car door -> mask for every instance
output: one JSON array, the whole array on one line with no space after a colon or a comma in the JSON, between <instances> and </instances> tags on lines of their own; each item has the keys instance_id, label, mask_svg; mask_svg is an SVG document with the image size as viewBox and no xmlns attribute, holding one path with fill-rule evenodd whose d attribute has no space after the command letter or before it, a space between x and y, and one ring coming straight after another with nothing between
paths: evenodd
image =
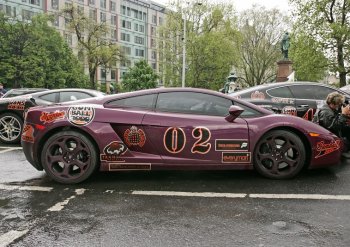
<instances>
[{"instance_id":1,"label":"car door","mask_svg":"<svg viewBox=\"0 0 350 247\"><path fill-rule=\"evenodd\" d=\"M322 86L320 85L311 84L307 85L291 85L290 88L295 98L296 108L297 108L298 116L310 121L312 120L313 116L318 108L322 107L323 104L325 104L325 100L328 94L335 91L334 89Z\"/></svg>"},{"instance_id":2,"label":"car door","mask_svg":"<svg viewBox=\"0 0 350 247\"><path fill-rule=\"evenodd\" d=\"M142 123L150 140L157 149L163 160L168 164L187 165L234 164L250 163L251 157L248 136L248 128L245 119L238 118L233 122L226 121L224 116L228 114L229 107L232 105L232 101L226 98L204 93L192 92L169 92L159 94L157 99L156 110L146 113Z\"/></svg>"}]
</instances>

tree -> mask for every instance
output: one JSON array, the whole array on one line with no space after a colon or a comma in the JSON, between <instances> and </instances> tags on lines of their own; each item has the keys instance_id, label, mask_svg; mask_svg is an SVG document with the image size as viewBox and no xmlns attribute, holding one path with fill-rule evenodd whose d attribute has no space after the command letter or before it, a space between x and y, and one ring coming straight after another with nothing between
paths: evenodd
<instances>
[{"instance_id":1,"label":"tree","mask_svg":"<svg viewBox=\"0 0 350 247\"><path fill-rule=\"evenodd\" d=\"M123 88L126 91L134 91L143 89L156 88L158 76L150 66L145 60L141 60L137 62L136 62L134 66L135 67L130 68L128 72L124 75L122 80Z\"/></svg>"},{"instance_id":2,"label":"tree","mask_svg":"<svg viewBox=\"0 0 350 247\"><path fill-rule=\"evenodd\" d=\"M109 28L106 23L102 21L98 24L95 20L85 16L75 5L65 8L62 12L68 22L71 29L76 35L79 45L80 54L86 56L86 60L88 64L90 82L91 84L91 88L96 88L96 72L98 67L101 66L107 69L112 67L112 65L123 58L121 51L116 42L106 38L108 33L110 32Z\"/></svg>"},{"instance_id":3,"label":"tree","mask_svg":"<svg viewBox=\"0 0 350 247\"><path fill-rule=\"evenodd\" d=\"M349 16L350 8L350 4L349 0L290 0L296 8L295 16L297 17L296 30L303 31L310 37L317 41L318 49L322 51L329 61L329 67L330 71L339 73L340 81L340 86L344 86L346 83L346 76L350 71L350 64L344 61L349 61L350 49L350 20Z\"/></svg>"},{"instance_id":4,"label":"tree","mask_svg":"<svg viewBox=\"0 0 350 247\"><path fill-rule=\"evenodd\" d=\"M282 35L287 26L288 21L287 17L283 16L280 11L276 9L268 10L263 7L255 5L256 6L241 13L239 19L239 34L235 36L235 48L239 54L234 62L235 69L240 78L244 80L245 84L252 86L261 84L267 82L274 81L276 76L276 62L282 58L280 47L280 43Z\"/></svg>"},{"instance_id":5,"label":"tree","mask_svg":"<svg viewBox=\"0 0 350 247\"><path fill-rule=\"evenodd\" d=\"M161 52L160 62L163 73L163 78L166 86L180 86L182 80L181 76L182 66L182 51L184 42L183 37L183 18L186 18L186 86L193 87L209 88L216 90L222 86L231 69L235 57L235 53L231 37L234 32L234 11L232 5L226 4L210 4L206 1L201 1L202 5L187 6L184 1L172 6L176 10L173 12L169 12L165 23L160 30L160 36L164 38L159 43L159 48Z\"/></svg>"},{"instance_id":6,"label":"tree","mask_svg":"<svg viewBox=\"0 0 350 247\"><path fill-rule=\"evenodd\" d=\"M0 79L5 82L7 87L44 87L48 88L77 87L84 87L86 83L86 79L83 73L83 68L58 32L53 28L48 25L49 17L44 15L39 15L34 17L30 23L15 21L11 21L4 16L0 16Z\"/></svg>"},{"instance_id":7,"label":"tree","mask_svg":"<svg viewBox=\"0 0 350 247\"><path fill-rule=\"evenodd\" d=\"M295 77L300 81L318 81L323 79L326 73L328 61L324 55L319 49L319 45L317 41L303 32L293 32L294 35L290 38L293 42L293 46L290 53L290 57L293 62L293 68L295 72Z\"/></svg>"}]
</instances>

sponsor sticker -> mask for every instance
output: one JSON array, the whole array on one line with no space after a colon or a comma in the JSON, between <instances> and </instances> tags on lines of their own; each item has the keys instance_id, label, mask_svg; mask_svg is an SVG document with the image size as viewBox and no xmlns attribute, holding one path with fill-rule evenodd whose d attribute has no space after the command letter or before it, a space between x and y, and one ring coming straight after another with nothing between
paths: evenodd
<instances>
[{"instance_id":1,"label":"sponsor sticker","mask_svg":"<svg viewBox=\"0 0 350 247\"><path fill-rule=\"evenodd\" d=\"M84 126L89 124L94 118L95 114L95 109L92 107L88 107L81 106L77 107L71 107L68 109L67 118L69 122L75 125L80 126Z\"/></svg>"},{"instance_id":2,"label":"sponsor sticker","mask_svg":"<svg viewBox=\"0 0 350 247\"><path fill-rule=\"evenodd\" d=\"M143 130L142 129L138 129L136 126L132 126L131 128L126 130L124 133L124 140L127 146L136 146L143 147L146 141L146 136Z\"/></svg>"},{"instance_id":3,"label":"sponsor sticker","mask_svg":"<svg viewBox=\"0 0 350 247\"><path fill-rule=\"evenodd\" d=\"M25 101L10 101L8 104L8 109L11 110L24 110L25 108Z\"/></svg>"},{"instance_id":4,"label":"sponsor sticker","mask_svg":"<svg viewBox=\"0 0 350 247\"><path fill-rule=\"evenodd\" d=\"M281 113L284 114L288 115L297 116L297 109L295 107L291 106L286 106L282 109Z\"/></svg>"},{"instance_id":5,"label":"sponsor sticker","mask_svg":"<svg viewBox=\"0 0 350 247\"><path fill-rule=\"evenodd\" d=\"M264 93L259 91L254 91L256 92L251 93L251 99L265 99L265 95Z\"/></svg>"},{"instance_id":6,"label":"sponsor sticker","mask_svg":"<svg viewBox=\"0 0 350 247\"><path fill-rule=\"evenodd\" d=\"M314 157L317 158L318 158L331 153L339 149L340 147L340 140L336 140L329 143L324 143L324 141L318 142L316 145L316 151L319 153Z\"/></svg>"},{"instance_id":7,"label":"sponsor sticker","mask_svg":"<svg viewBox=\"0 0 350 247\"><path fill-rule=\"evenodd\" d=\"M289 98L284 98L274 97L270 100L273 102L277 103L290 104L294 104L294 100Z\"/></svg>"},{"instance_id":8,"label":"sponsor sticker","mask_svg":"<svg viewBox=\"0 0 350 247\"><path fill-rule=\"evenodd\" d=\"M123 170L151 170L151 164L143 163L125 163L121 164L117 163L112 163L110 164L109 165L109 169L110 171Z\"/></svg>"},{"instance_id":9,"label":"sponsor sticker","mask_svg":"<svg viewBox=\"0 0 350 247\"><path fill-rule=\"evenodd\" d=\"M56 111L54 112L42 112L40 117L40 121L44 123L45 124L55 122L56 120L60 120L65 118L66 111Z\"/></svg>"},{"instance_id":10,"label":"sponsor sticker","mask_svg":"<svg viewBox=\"0 0 350 247\"><path fill-rule=\"evenodd\" d=\"M222 162L225 163L250 163L251 161L251 153L249 152L223 152L222 155Z\"/></svg>"},{"instance_id":11,"label":"sponsor sticker","mask_svg":"<svg viewBox=\"0 0 350 247\"><path fill-rule=\"evenodd\" d=\"M30 125L26 124L23 128L23 130L22 134L21 139L26 142L30 142L33 143L34 141L34 128Z\"/></svg>"},{"instance_id":12,"label":"sponsor sticker","mask_svg":"<svg viewBox=\"0 0 350 247\"><path fill-rule=\"evenodd\" d=\"M218 151L248 151L248 140L246 139L235 139L237 140L229 139L219 139L215 140L215 150Z\"/></svg>"},{"instance_id":13,"label":"sponsor sticker","mask_svg":"<svg viewBox=\"0 0 350 247\"><path fill-rule=\"evenodd\" d=\"M123 161L119 158L128 150L127 146L123 143L119 141L113 141L106 146L103 151L104 153L100 155L100 157L101 161Z\"/></svg>"}]
</instances>

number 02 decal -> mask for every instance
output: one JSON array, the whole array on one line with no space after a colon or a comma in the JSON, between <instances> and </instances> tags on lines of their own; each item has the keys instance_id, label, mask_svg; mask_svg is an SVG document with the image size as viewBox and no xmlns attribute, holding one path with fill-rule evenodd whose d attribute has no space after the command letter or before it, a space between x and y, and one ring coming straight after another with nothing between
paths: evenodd
<instances>
[{"instance_id":1,"label":"number 02 decal","mask_svg":"<svg viewBox=\"0 0 350 247\"><path fill-rule=\"evenodd\" d=\"M163 141L165 149L169 152L175 154L181 152L184 148L186 143L186 139L185 132L180 128L174 127L170 127L165 132Z\"/></svg>"},{"instance_id":2,"label":"number 02 decal","mask_svg":"<svg viewBox=\"0 0 350 247\"><path fill-rule=\"evenodd\" d=\"M196 153L205 154L209 152L211 148L211 144L207 142L209 142L211 137L211 133L209 129L205 127L196 127L192 132L192 136L196 139L198 139L194 144L192 147L191 151L192 153Z\"/></svg>"}]
</instances>

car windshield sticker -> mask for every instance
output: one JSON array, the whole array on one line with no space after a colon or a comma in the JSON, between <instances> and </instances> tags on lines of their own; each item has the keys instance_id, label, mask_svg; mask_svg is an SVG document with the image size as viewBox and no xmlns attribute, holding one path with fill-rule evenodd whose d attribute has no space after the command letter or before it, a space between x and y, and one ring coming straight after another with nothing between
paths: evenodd
<instances>
[{"instance_id":1,"label":"car windshield sticker","mask_svg":"<svg viewBox=\"0 0 350 247\"><path fill-rule=\"evenodd\" d=\"M69 122L75 125L82 126L88 125L93 119L95 115L95 109L92 107L70 107L68 110L68 115L67 117Z\"/></svg>"},{"instance_id":2,"label":"car windshield sticker","mask_svg":"<svg viewBox=\"0 0 350 247\"><path fill-rule=\"evenodd\" d=\"M216 140L215 141L215 150L218 151L248 151L248 140L246 139L239 140L225 139L218 139Z\"/></svg>"},{"instance_id":3,"label":"car windshield sticker","mask_svg":"<svg viewBox=\"0 0 350 247\"><path fill-rule=\"evenodd\" d=\"M265 94L264 93L259 91L256 91L251 94L251 99L265 99Z\"/></svg>"},{"instance_id":4,"label":"car windshield sticker","mask_svg":"<svg viewBox=\"0 0 350 247\"><path fill-rule=\"evenodd\" d=\"M297 116L297 109L295 107L291 106L286 106L282 109L281 113L284 114L288 115Z\"/></svg>"},{"instance_id":5,"label":"car windshield sticker","mask_svg":"<svg viewBox=\"0 0 350 247\"><path fill-rule=\"evenodd\" d=\"M196 153L205 154L209 152L211 148L211 143L207 143L210 141L211 137L211 133L209 129L205 127L196 127L192 132L192 136L197 140L192 147L191 150L192 153Z\"/></svg>"},{"instance_id":6,"label":"car windshield sticker","mask_svg":"<svg viewBox=\"0 0 350 247\"><path fill-rule=\"evenodd\" d=\"M40 117L40 121L44 123L45 124L55 122L57 120L65 119L64 118L66 113L64 112L66 111L56 111L54 112L42 112Z\"/></svg>"},{"instance_id":7,"label":"car windshield sticker","mask_svg":"<svg viewBox=\"0 0 350 247\"><path fill-rule=\"evenodd\" d=\"M314 157L317 158L318 158L333 152L339 149L340 147L340 140L336 140L329 143L327 144L323 142L325 141L318 142L316 146L316 151L319 153Z\"/></svg>"},{"instance_id":8,"label":"car windshield sticker","mask_svg":"<svg viewBox=\"0 0 350 247\"><path fill-rule=\"evenodd\" d=\"M122 156L128 150L127 146L123 143L118 141L113 141L105 147L103 151L104 153L100 155L101 162L102 161L122 161L124 160L120 160L120 156Z\"/></svg>"},{"instance_id":9,"label":"car windshield sticker","mask_svg":"<svg viewBox=\"0 0 350 247\"><path fill-rule=\"evenodd\" d=\"M271 99L272 102L277 103L292 104L294 104L294 100L289 98L283 98L275 97Z\"/></svg>"},{"instance_id":10,"label":"car windshield sticker","mask_svg":"<svg viewBox=\"0 0 350 247\"><path fill-rule=\"evenodd\" d=\"M109 169L110 171L125 170L151 170L151 164L145 163L121 163L123 164L117 163L110 163L109 165Z\"/></svg>"},{"instance_id":11,"label":"car windshield sticker","mask_svg":"<svg viewBox=\"0 0 350 247\"><path fill-rule=\"evenodd\" d=\"M8 104L8 109L11 110L24 110L25 108L25 101L10 101Z\"/></svg>"},{"instance_id":12,"label":"car windshield sticker","mask_svg":"<svg viewBox=\"0 0 350 247\"><path fill-rule=\"evenodd\" d=\"M222 162L225 163L250 163L251 157L251 153L249 152L223 152L222 155Z\"/></svg>"},{"instance_id":13,"label":"car windshield sticker","mask_svg":"<svg viewBox=\"0 0 350 247\"><path fill-rule=\"evenodd\" d=\"M126 130L124 133L124 140L127 146L136 146L143 147L146 141L146 136L143 130L142 129L138 129L136 126L132 126L131 128Z\"/></svg>"},{"instance_id":14,"label":"car windshield sticker","mask_svg":"<svg viewBox=\"0 0 350 247\"><path fill-rule=\"evenodd\" d=\"M175 127L171 127L167 129L164 135L163 141L165 149L169 152L175 154L180 152L184 149L186 142L186 138L185 133L183 130L183 129Z\"/></svg>"},{"instance_id":15,"label":"car windshield sticker","mask_svg":"<svg viewBox=\"0 0 350 247\"><path fill-rule=\"evenodd\" d=\"M22 136L21 137L23 141L29 142L33 143L34 141L34 128L30 125L26 124L23 128Z\"/></svg>"},{"instance_id":16,"label":"car windshield sticker","mask_svg":"<svg viewBox=\"0 0 350 247\"><path fill-rule=\"evenodd\" d=\"M310 108L309 108L307 112L306 112L302 118L310 121L312 120L314 115L316 111L316 109Z\"/></svg>"}]
</instances>

